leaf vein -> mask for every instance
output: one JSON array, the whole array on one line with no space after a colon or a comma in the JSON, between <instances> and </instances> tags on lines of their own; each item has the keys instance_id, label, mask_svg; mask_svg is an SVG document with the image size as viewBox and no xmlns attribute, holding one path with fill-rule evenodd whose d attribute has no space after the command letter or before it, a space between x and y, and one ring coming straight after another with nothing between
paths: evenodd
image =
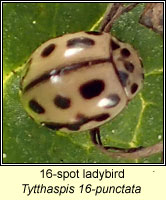
<instances>
[{"instance_id":1,"label":"leaf vein","mask_svg":"<svg viewBox=\"0 0 166 200\"><path fill-rule=\"evenodd\" d=\"M136 146L137 142L138 130L139 130L143 116L143 114L145 110L145 108L149 105L153 105L156 103L150 102L146 102L143 97L141 92L140 94L139 92L140 101L141 99L142 108L140 112L137 124L135 129L134 132L132 140L129 142L129 145L132 147L136 147L137 145Z\"/></svg>"},{"instance_id":2,"label":"leaf vein","mask_svg":"<svg viewBox=\"0 0 166 200\"><path fill-rule=\"evenodd\" d=\"M145 74L145 77L152 75L159 75L163 73L163 68L157 70L153 70Z\"/></svg>"},{"instance_id":3,"label":"leaf vein","mask_svg":"<svg viewBox=\"0 0 166 200\"><path fill-rule=\"evenodd\" d=\"M97 28L98 26L101 22L103 18L104 15L102 15L96 22L90 29L90 31L91 31L95 30L96 26Z\"/></svg>"},{"instance_id":4,"label":"leaf vein","mask_svg":"<svg viewBox=\"0 0 166 200\"><path fill-rule=\"evenodd\" d=\"M57 13L58 13L59 3L56 3L55 12L53 20L53 22L56 21ZM53 23L53 28L52 26L53 31L52 31L54 35L52 36L56 37L57 33L56 35L56 23Z\"/></svg>"}]
</instances>

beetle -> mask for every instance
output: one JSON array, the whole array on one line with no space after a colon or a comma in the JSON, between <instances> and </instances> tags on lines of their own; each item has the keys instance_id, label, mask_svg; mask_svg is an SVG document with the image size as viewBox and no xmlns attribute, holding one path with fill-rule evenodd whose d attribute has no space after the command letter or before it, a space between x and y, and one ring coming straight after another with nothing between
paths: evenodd
<instances>
[{"instance_id":1,"label":"beetle","mask_svg":"<svg viewBox=\"0 0 166 200\"><path fill-rule=\"evenodd\" d=\"M59 130L67 132L90 130L91 138L94 144L105 149L113 149L126 152L138 151L141 147L129 149L128 150L115 147L104 147L101 141L99 127L119 114L140 90L143 84L144 74L141 59L134 48L130 44L124 43L111 35L110 30L115 20L122 14L134 8L137 4L136 2L124 8L122 3L115 3L112 7L108 9L101 26L99 32L93 31L83 31L75 33L66 34L49 40L45 42L34 51L26 64L21 81L21 92L20 90L21 101L28 114L37 122L53 130Z\"/></svg>"}]
</instances>

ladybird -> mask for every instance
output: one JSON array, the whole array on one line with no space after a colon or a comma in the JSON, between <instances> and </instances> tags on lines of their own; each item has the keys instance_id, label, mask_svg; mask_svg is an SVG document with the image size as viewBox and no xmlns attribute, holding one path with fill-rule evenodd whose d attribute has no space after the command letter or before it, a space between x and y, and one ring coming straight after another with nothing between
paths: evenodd
<instances>
[{"instance_id":1,"label":"ladybird","mask_svg":"<svg viewBox=\"0 0 166 200\"><path fill-rule=\"evenodd\" d=\"M60 130L66 132L93 130L98 127L117 116L126 106L131 99L137 94L142 87L143 81L143 69L141 60L135 49L129 44L120 41L107 32L85 31L67 34L48 40L36 49L32 54L26 64L21 82L21 101L26 111L36 122L53 130Z\"/></svg>"}]
</instances>

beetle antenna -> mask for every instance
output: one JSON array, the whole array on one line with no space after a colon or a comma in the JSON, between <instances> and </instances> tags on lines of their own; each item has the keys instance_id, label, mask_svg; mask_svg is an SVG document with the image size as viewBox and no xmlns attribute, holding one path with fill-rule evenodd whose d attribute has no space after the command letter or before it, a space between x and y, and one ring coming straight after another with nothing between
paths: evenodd
<instances>
[{"instance_id":1,"label":"beetle antenna","mask_svg":"<svg viewBox=\"0 0 166 200\"><path fill-rule=\"evenodd\" d=\"M133 9L133 8L137 6L138 3L133 3L128 6L124 7L124 3L112 3L114 4L109 4L109 5L103 18L103 20L99 29L99 31L104 32L110 32L111 29L114 23L120 16L126 12L128 12Z\"/></svg>"}]
</instances>

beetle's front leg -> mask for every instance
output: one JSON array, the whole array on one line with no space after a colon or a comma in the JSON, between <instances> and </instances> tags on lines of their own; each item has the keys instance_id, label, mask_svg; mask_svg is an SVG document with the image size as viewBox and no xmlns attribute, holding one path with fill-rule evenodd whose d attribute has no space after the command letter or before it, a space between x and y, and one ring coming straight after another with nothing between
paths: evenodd
<instances>
[{"instance_id":1,"label":"beetle's front leg","mask_svg":"<svg viewBox=\"0 0 166 200\"><path fill-rule=\"evenodd\" d=\"M116 150L120 152L128 153L135 152L138 150L142 149L144 147L139 146L141 147L134 148L130 148L128 149L115 147L105 146L103 145L100 137L100 130L99 128L95 128L91 130L90 129L90 133L91 139L93 143L93 144L102 146L104 149L109 150L107 149L112 150Z\"/></svg>"}]
</instances>

